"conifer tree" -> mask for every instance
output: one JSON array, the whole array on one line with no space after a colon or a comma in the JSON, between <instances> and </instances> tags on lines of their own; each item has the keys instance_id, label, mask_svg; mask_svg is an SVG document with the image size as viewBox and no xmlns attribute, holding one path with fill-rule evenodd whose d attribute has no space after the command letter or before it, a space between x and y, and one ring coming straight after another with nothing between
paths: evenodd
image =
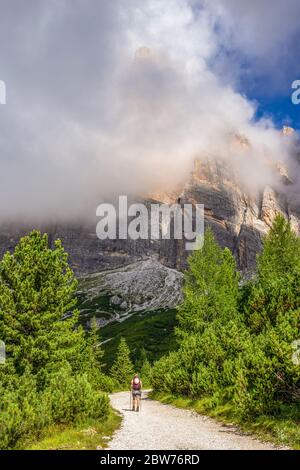
<instances>
[{"instance_id":1,"label":"conifer tree","mask_svg":"<svg viewBox=\"0 0 300 470\"><path fill-rule=\"evenodd\" d=\"M78 357L78 351L82 347L83 335L82 330L76 327L79 313L75 310L76 302L74 294L77 286L77 282L74 275L67 262L67 256L60 241L56 241L53 249L49 248L48 236L37 231L33 231L30 235L26 236L20 240L13 253L7 252L0 263L0 338L5 342L7 358L12 361L17 372L21 375L28 366L35 373L44 373L46 368L56 368L63 360L72 363L73 359Z\"/></svg>"},{"instance_id":2,"label":"conifer tree","mask_svg":"<svg viewBox=\"0 0 300 470\"><path fill-rule=\"evenodd\" d=\"M104 366L103 361L104 352L101 346L100 337L100 329L98 325L95 316L91 320L89 331L87 332L85 340L85 344L80 357L81 367L85 373L86 372L91 383L97 387L102 386L104 378L103 367Z\"/></svg>"},{"instance_id":3,"label":"conifer tree","mask_svg":"<svg viewBox=\"0 0 300 470\"><path fill-rule=\"evenodd\" d=\"M136 362L136 369L139 373L141 379L143 383L143 386L149 386L151 383L151 378L152 368L147 352L144 347L142 347L139 354L138 359Z\"/></svg>"},{"instance_id":4,"label":"conifer tree","mask_svg":"<svg viewBox=\"0 0 300 470\"><path fill-rule=\"evenodd\" d=\"M143 383L143 387L148 386L151 384L151 379L152 369L150 361L149 361L147 357L143 362L143 363L140 370L140 376Z\"/></svg>"},{"instance_id":5,"label":"conifer tree","mask_svg":"<svg viewBox=\"0 0 300 470\"><path fill-rule=\"evenodd\" d=\"M0 416L0 447L4 449L17 448L25 438L36 436L46 426L53 423L69 423L90 418L105 419L108 413L108 397L99 391L106 378L102 373L101 382L97 374L101 365L102 353L98 346L98 338L93 321L90 333L86 339L82 328L78 326L78 317L75 294L77 282L67 262L67 255L64 251L60 241L56 241L54 247L50 249L47 236L35 231L28 236L22 238L12 254L7 252L0 263L0 338L6 343L6 363L0 366L0 391L1 395ZM111 388L110 383L105 383L106 389Z\"/></svg>"},{"instance_id":6,"label":"conifer tree","mask_svg":"<svg viewBox=\"0 0 300 470\"><path fill-rule=\"evenodd\" d=\"M247 386L241 387L238 384L237 401L247 414L258 414L276 409L280 402L288 402L299 401L300 393L300 371L298 365L293 363L293 346L299 337L300 325L300 243L299 239L283 216L279 215L275 219L271 228L264 240L262 253L258 256L257 271L257 276L250 284L250 295L245 309L251 334L251 341L241 359L241 366L239 370L239 379Z\"/></svg>"},{"instance_id":7,"label":"conifer tree","mask_svg":"<svg viewBox=\"0 0 300 470\"><path fill-rule=\"evenodd\" d=\"M137 360L135 362L136 369L137 371L141 371L142 368L144 363L147 359L147 353L144 347L142 347L139 352Z\"/></svg>"},{"instance_id":8,"label":"conifer tree","mask_svg":"<svg viewBox=\"0 0 300 470\"><path fill-rule=\"evenodd\" d=\"M122 386L128 387L134 373L134 369L130 357L130 351L125 339L122 336L117 350L116 357L111 369L111 376Z\"/></svg>"},{"instance_id":9,"label":"conifer tree","mask_svg":"<svg viewBox=\"0 0 300 470\"><path fill-rule=\"evenodd\" d=\"M239 276L236 269L235 261L230 251L226 247L223 251L215 240L212 232L209 228L205 233L203 249L199 250L195 250L190 256L188 260L188 269L185 274L184 283L184 300L178 311L178 315L179 324L178 333L187 333L188 335L194 332L203 332L206 327L215 319L223 319L225 322L236 314L237 309L238 287Z\"/></svg>"},{"instance_id":10,"label":"conifer tree","mask_svg":"<svg viewBox=\"0 0 300 470\"><path fill-rule=\"evenodd\" d=\"M263 248L258 257L256 276L239 288L238 283L239 277L236 271L234 259L230 252L217 246L210 231L206 232L203 250L192 253L189 259L189 268L185 276L184 299L178 313L179 325L178 329L179 349L158 360L152 370L152 387L173 393L196 396L206 396L210 406L229 400L233 403L237 414L248 418L256 415L280 413L285 408L296 420L299 415L300 381L300 372L297 352L300 327L300 241L289 224L282 216L277 216L263 243Z\"/></svg>"},{"instance_id":11,"label":"conifer tree","mask_svg":"<svg viewBox=\"0 0 300 470\"><path fill-rule=\"evenodd\" d=\"M283 314L300 308L300 240L294 232L289 224L282 215L278 215L275 219L273 224L268 234L264 240L263 249L257 260L257 279L252 283L248 303L246 310L250 327L257 333L271 325L276 325L277 317Z\"/></svg>"},{"instance_id":12,"label":"conifer tree","mask_svg":"<svg viewBox=\"0 0 300 470\"><path fill-rule=\"evenodd\" d=\"M226 386L232 379L232 374L224 375L224 368L232 370L234 359L238 351L242 349L245 332L238 310L238 285L239 277L234 258L230 251L226 247L223 251L215 240L211 230L206 230L203 248L192 253L188 260L189 268L185 274L184 293L184 300L178 311L179 324L177 331L180 347L178 352L179 360L175 371L176 383L175 388L182 387L183 393L197 395L215 393L222 386Z\"/></svg>"},{"instance_id":13,"label":"conifer tree","mask_svg":"<svg viewBox=\"0 0 300 470\"><path fill-rule=\"evenodd\" d=\"M96 317L94 316L91 321L90 326L87 343L91 349L91 360L93 361L94 365L99 371L102 370L103 366L103 360L104 352L102 348L101 349L100 338L100 328L97 323Z\"/></svg>"}]
</instances>

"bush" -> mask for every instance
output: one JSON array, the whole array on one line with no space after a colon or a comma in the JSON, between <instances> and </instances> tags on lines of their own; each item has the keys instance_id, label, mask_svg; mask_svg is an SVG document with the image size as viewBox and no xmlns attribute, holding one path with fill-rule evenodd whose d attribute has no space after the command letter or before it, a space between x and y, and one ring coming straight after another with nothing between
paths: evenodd
<instances>
[{"instance_id":1,"label":"bush","mask_svg":"<svg viewBox=\"0 0 300 470\"><path fill-rule=\"evenodd\" d=\"M299 340L300 314L300 241L284 218L280 216L275 219L273 226L265 239L262 252L258 257L256 277L239 287L234 259L227 249L221 250L214 240L211 232L206 232L203 249L195 252L189 257L189 268L185 276L184 300L178 311L179 326L176 333L180 343L178 351L163 358L154 365L152 379L154 389L198 398L209 396L211 403L217 404L226 400L234 402L236 415L249 418L265 414L275 414L288 405L294 410L300 399L300 367L292 361L294 341Z\"/></svg>"},{"instance_id":2,"label":"bush","mask_svg":"<svg viewBox=\"0 0 300 470\"><path fill-rule=\"evenodd\" d=\"M0 390L1 395L0 410L0 449L13 449L21 447L25 439L37 437L43 429L53 423L68 424L85 420L89 418L102 420L107 417L109 409L109 403L107 395L101 392L95 391L89 382L85 374L72 376L71 366L66 366L51 376L47 388L43 391L38 391L35 377L27 372L21 377L15 379L12 387L1 385Z\"/></svg>"},{"instance_id":3,"label":"bush","mask_svg":"<svg viewBox=\"0 0 300 470\"><path fill-rule=\"evenodd\" d=\"M77 286L77 281L67 262L67 255L58 239L54 244L54 248L50 249L47 235L34 231L30 235L22 238L12 254L7 252L0 263L0 338L5 341L7 356L6 364L0 367L0 449L10 449L22 447L25 438L37 437L42 429L53 423L69 424L90 418L103 419L107 417L109 408L108 396L104 393L98 391L102 388L111 391L115 383L101 372L103 353L99 344L98 332L94 321L89 336L85 335L83 329L78 326L78 314L75 293Z\"/></svg>"},{"instance_id":4,"label":"bush","mask_svg":"<svg viewBox=\"0 0 300 470\"><path fill-rule=\"evenodd\" d=\"M182 362L181 352L172 352L167 356L163 357L154 364L152 371L152 385L154 390L160 392L170 392L176 395L179 394L189 394L189 372L182 366Z\"/></svg>"},{"instance_id":5,"label":"bush","mask_svg":"<svg viewBox=\"0 0 300 470\"><path fill-rule=\"evenodd\" d=\"M111 393L116 390L117 390L119 386L117 381L113 379L113 378L102 373L101 373L98 378L98 389L104 392Z\"/></svg>"},{"instance_id":6,"label":"bush","mask_svg":"<svg viewBox=\"0 0 300 470\"><path fill-rule=\"evenodd\" d=\"M242 415L253 416L268 413L276 413L284 403L296 403L300 398L300 391L299 387L300 379L300 373L299 366L293 364L292 359L293 350L292 347L293 340L297 338L295 323L299 317L298 313L291 312L287 314L278 316L276 321L277 325L273 327L266 328L264 332L258 335L252 335L251 340L246 345L244 353L241 355L237 364L237 375L234 395L234 399Z\"/></svg>"},{"instance_id":7,"label":"bush","mask_svg":"<svg viewBox=\"0 0 300 470\"><path fill-rule=\"evenodd\" d=\"M51 415L54 422L66 424L84 420L91 417L98 419L102 419L108 416L109 403L107 395L103 393L95 391L92 386L88 381L86 374L73 376L70 368L65 367L52 377L49 385L44 394L43 399L49 403Z\"/></svg>"},{"instance_id":8,"label":"bush","mask_svg":"<svg viewBox=\"0 0 300 470\"><path fill-rule=\"evenodd\" d=\"M51 424L52 418L48 404L37 390L35 378L27 372L23 376L14 381L14 385L10 387L0 386L1 399L0 404L0 445L1 449L9 449L18 448L24 439L38 434L47 425Z\"/></svg>"}]
</instances>

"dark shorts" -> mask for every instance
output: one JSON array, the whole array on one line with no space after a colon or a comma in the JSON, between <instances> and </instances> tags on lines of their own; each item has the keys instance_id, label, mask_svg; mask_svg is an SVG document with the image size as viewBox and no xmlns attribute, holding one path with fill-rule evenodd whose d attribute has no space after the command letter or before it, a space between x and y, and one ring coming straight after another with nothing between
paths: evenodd
<instances>
[{"instance_id":1,"label":"dark shorts","mask_svg":"<svg viewBox=\"0 0 300 470\"><path fill-rule=\"evenodd\" d=\"M139 390L132 390L132 395L134 398L138 396L139 397L141 397L141 391Z\"/></svg>"}]
</instances>

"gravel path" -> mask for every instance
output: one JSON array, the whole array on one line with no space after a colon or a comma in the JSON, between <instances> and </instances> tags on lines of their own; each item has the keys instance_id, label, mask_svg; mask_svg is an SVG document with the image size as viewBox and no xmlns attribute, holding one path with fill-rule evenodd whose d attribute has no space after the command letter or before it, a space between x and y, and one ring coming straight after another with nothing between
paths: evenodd
<instances>
[{"instance_id":1,"label":"gravel path","mask_svg":"<svg viewBox=\"0 0 300 470\"><path fill-rule=\"evenodd\" d=\"M220 449L247 450L264 449L268 450L276 449L270 444L264 444L253 438L238 431L235 426L225 426L209 418L188 410L179 409L169 405L162 404L147 397L147 392L143 392L142 408L140 413L132 412L129 408L129 392L113 393L110 398L112 406L123 415L123 422L121 427L114 435L108 448L119 450L133 450L137 449L150 450L199 450Z\"/></svg>"}]
</instances>

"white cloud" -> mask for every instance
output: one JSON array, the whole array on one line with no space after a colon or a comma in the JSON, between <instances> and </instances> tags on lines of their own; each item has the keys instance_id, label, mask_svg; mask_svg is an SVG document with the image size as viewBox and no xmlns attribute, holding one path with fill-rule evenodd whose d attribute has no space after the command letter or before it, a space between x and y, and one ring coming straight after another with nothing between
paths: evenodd
<instances>
[{"instance_id":1,"label":"white cloud","mask_svg":"<svg viewBox=\"0 0 300 470\"><path fill-rule=\"evenodd\" d=\"M91 215L102 197L149 190L178 182L189 170L193 157L210 154L232 159L244 183L256 188L274 178L265 157L277 159L283 155L279 137L271 122L252 123L256 106L237 92L216 73L213 64L223 49L225 40L231 42L234 17L227 19L230 12L216 11L187 0L127 0L126 5L119 0L107 2L75 0L47 1L28 0L25 7L23 2L13 0L3 5L0 23L0 69L8 86L9 105L0 110L0 144L1 166L0 189L0 216L23 214L24 218L37 214L41 216L76 216L88 211ZM228 137L238 133L251 137L252 150L240 156L238 151L228 152ZM15 10L18 5L21 11L16 19Z\"/></svg>"}]
</instances>

